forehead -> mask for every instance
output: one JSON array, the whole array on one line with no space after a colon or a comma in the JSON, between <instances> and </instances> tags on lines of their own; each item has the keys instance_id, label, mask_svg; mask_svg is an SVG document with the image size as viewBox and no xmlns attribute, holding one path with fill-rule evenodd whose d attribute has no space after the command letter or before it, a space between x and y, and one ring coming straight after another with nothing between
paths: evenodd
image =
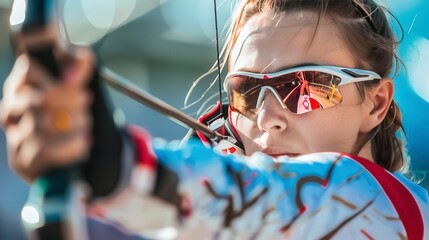
<instances>
[{"instance_id":1,"label":"forehead","mask_svg":"<svg viewBox=\"0 0 429 240\"><path fill-rule=\"evenodd\" d=\"M329 18L321 18L318 26L318 18L315 13L303 11L297 11L289 13L275 14L271 12L264 12L251 17L242 30L231 53L230 63L230 67L229 71L247 71L265 73L271 72L299 65L307 64L330 65L349 67L355 67L353 56L337 27Z\"/></svg>"}]
</instances>

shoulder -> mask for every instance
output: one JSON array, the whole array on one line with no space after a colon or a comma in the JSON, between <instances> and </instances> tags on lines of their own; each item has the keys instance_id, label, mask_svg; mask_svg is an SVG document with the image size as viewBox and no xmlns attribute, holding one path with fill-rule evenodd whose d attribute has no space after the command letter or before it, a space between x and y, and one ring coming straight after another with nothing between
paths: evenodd
<instances>
[{"instance_id":1,"label":"shoulder","mask_svg":"<svg viewBox=\"0 0 429 240\"><path fill-rule=\"evenodd\" d=\"M404 185L418 198L424 203L429 206L429 196L427 190L417 184L406 177L400 172L399 171L394 173L394 176Z\"/></svg>"}]
</instances>

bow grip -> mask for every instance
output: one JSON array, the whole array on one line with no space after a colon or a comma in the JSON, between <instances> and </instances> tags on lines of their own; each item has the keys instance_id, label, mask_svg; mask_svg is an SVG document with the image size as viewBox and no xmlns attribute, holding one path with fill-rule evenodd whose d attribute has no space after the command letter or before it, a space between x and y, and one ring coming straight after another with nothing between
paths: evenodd
<instances>
[{"instance_id":1,"label":"bow grip","mask_svg":"<svg viewBox=\"0 0 429 240\"><path fill-rule=\"evenodd\" d=\"M71 218L69 209L71 200L73 197L72 183L78 178L79 171L77 166L72 167L52 170L37 178L30 188L29 196L27 202L22 211L22 219L28 234L31 239L70 239L71 236L67 232L74 228L70 220ZM52 37L60 37L55 35L56 31L52 32L53 28L53 19L54 2L51 0L27 0L25 9L17 9L13 7L11 15L11 41L17 52L26 51L29 55L43 66L55 79L59 79L61 72L60 65L54 55L54 44L57 44ZM25 16L25 19L12 19L17 16ZM25 11L24 15L17 11Z\"/></svg>"},{"instance_id":2,"label":"bow grip","mask_svg":"<svg viewBox=\"0 0 429 240\"><path fill-rule=\"evenodd\" d=\"M87 87L93 94L94 100L90 110L94 124L92 128L93 143L88 158L81 164L66 168L52 170L35 180L31 187L27 203L22 212L22 219L31 239L82 239L82 235L75 233L86 231L80 225L85 226L83 217L78 215L79 209L73 205L80 204L78 184L82 178L90 186L92 197L102 197L111 194L117 186L120 178L121 166L120 162L122 151L122 136L115 124L99 78L98 68L94 67L93 73ZM53 0L27 0L26 8L14 7L19 0L15 0L11 14L10 36L11 42L17 53L23 52L28 54L37 61L56 79L61 79L62 67L66 67L72 55L73 47L61 37L58 29L55 9ZM12 20L15 12L19 12L14 16L25 16L25 18Z\"/></svg>"}]
</instances>

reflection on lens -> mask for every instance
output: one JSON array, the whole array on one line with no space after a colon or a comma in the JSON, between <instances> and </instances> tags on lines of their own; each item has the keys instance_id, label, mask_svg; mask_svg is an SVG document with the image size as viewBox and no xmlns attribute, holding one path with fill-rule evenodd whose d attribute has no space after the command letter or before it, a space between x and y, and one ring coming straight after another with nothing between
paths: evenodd
<instances>
[{"instance_id":1,"label":"reflection on lens","mask_svg":"<svg viewBox=\"0 0 429 240\"><path fill-rule=\"evenodd\" d=\"M317 101L320 105L320 107L324 109L335 106L342 102L342 96L339 91L338 88L333 89L332 87L325 86L318 84L310 84L310 97Z\"/></svg>"}]
</instances>

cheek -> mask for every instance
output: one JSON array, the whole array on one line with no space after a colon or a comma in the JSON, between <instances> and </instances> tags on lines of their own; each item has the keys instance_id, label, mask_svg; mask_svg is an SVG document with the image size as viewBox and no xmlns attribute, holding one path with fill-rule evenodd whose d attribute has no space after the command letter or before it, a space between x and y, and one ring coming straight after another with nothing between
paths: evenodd
<instances>
[{"instance_id":1,"label":"cheek","mask_svg":"<svg viewBox=\"0 0 429 240\"><path fill-rule=\"evenodd\" d=\"M343 97L343 100L340 105L343 106L349 106L358 104L362 103L362 99L360 95L357 87L356 84L352 83L354 84L347 84L339 87L339 89Z\"/></svg>"},{"instance_id":2,"label":"cheek","mask_svg":"<svg viewBox=\"0 0 429 240\"><path fill-rule=\"evenodd\" d=\"M260 132L256 121L252 120L234 112L232 112L231 115L231 119L232 123L236 129L241 139L245 149L246 155L250 155L254 152L258 150L259 148L254 141L254 140L258 135Z\"/></svg>"},{"instance_id":3,"label":"cheek","mask_svg":"<svg viewBox=\"0 0 429 240\"><path fill-rule=\"evenodd\" d=\"M354 147L357 140L362 122L362 100L354 84L348 84L340 87L344 98L341 104L332 108L313 112L302 116L304 117L301 122L307 128L300 132L305 132L304 137L311 149L311 152L320 151L327 151L350 152Z\"/></svg>"},{"instance_id":4,"label":"cheek","mask_svg":"<svg viewBox=\"0 0 429 240\"><path fill-rule=\"evenodd\" d=\"M235 127L239 134L241 138L245 138L246 137L250 138L251 137L255 134L255 130L257 130L257 122L248 118L247 118L242 115L232 111L231 116L231 120L234 127Z\"/></svg>"},{"instance_id":5,"label":"cheek","mask_svg":"<svg viewBox=\"0 0 429 240\"><path fill-rule=\"evenodd\" d=\"M328 151L349 152L353 149L357 139L359 131L359 125L360 117L358 107L354 107L346 109L337 108L318 111L318 116L312 116L305 124L305 130L303 130L303 135L310 147L310 152Z\"/></svg>"}]
</instances>

